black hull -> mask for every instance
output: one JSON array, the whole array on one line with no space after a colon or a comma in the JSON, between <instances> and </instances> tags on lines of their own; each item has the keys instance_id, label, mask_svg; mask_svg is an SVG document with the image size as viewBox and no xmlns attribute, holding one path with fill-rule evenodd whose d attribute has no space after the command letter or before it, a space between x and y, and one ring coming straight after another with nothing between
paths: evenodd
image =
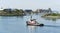
<instances>
[{"instance_id":1,"label":"black hull","mask_svg":"<svg viewBox=\"0 0 60 33\"><path fill-rule=\"evenodd\" d=\"M44 24L36 22L36 24L32 24L28 22L30 21L26 21L27 26L44 26Z\"/></svg>"},{"instance_id":2,"label":"black hull","mask_svg":"<svg viewBox=\"0 0 60 33\"><path fill-rule=\"evenodd\" d=\"M32 24L27 24L27 26L44 26L44 24L36 24L30 25Z\"/></svg>"}]
</instances>

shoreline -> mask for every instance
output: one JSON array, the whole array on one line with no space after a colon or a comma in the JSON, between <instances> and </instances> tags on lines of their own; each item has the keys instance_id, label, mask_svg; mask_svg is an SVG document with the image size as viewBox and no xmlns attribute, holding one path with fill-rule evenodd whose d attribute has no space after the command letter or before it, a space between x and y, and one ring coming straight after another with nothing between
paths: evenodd
<instances>
[{"instance_id":1,"label":"shoreline","mask_svg":"<svg viewBox=\"0 0 60 33\"><path fill-rule=\"evenodd\" d=\"M60 16L43 16L41 17L52 18L60 18Z\"/></svg>"}]
</instances>

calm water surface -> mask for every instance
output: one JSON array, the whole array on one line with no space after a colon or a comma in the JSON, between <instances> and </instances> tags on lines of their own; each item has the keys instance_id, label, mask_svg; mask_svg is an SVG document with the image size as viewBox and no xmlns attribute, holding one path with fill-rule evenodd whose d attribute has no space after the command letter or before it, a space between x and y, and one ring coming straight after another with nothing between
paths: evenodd
<instances>
[{"instance_id":1,"label":"calm water surface","mask_svg":"<svg viewBox=\"0 0 60 33\"><path fill-rule=\"evenodd\" d=\"M46 25L42 27L38 26L26 26L26 21L30 19L30 15L24 16L17 16L19 17L15 16L9 16L11 17L7 16L0 16L0 33L60 33L60 19L52 19L42 18L41 15L43 14L35 14L34 13L33 18L38 19L36 20L40 23L42 23Z\"/></svg>"}]
</instances>

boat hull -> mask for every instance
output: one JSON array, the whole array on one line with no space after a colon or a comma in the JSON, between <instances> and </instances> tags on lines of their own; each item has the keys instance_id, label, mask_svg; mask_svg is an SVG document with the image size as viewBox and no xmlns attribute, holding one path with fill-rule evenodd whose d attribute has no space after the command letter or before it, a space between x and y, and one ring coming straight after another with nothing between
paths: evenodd
<instances>
[{"instance_id":1,"label":"boat hull","mask_svg":"<svg viewBox=\"0 0 60 33\"><path fill-rule=\"evenodd\" d=\"M27 24L27 26L44 26L44 24Z\"/></svg>"},{"instance_id":2,"label":"boat hull","mask_svg":"<svg viewBox=\"0 0 60 33\"><path fill-rule=\"evenodd\" d=\"M39 22L32 20L36 23L31 23L30 21L26 21L27 26L44 26L44 24L42 23L37 23Z\"/></svg>"}]
</instances>

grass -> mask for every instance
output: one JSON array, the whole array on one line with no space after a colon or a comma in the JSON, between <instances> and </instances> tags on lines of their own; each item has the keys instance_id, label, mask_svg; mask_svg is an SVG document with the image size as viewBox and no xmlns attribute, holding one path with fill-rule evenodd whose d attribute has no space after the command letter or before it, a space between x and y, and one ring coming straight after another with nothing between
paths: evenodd
<instances>
[{"instance_id":1,"label":"grass","mask_svg":"<svg viewBox=\"0 0 60 33\"><path fill-rule=\"evenodd\" d=\"M43 16L41 17L53 18L60 18L60 14L56 13L52 13L50 14L46 14Z\"/></svg>"}]
</instances>

